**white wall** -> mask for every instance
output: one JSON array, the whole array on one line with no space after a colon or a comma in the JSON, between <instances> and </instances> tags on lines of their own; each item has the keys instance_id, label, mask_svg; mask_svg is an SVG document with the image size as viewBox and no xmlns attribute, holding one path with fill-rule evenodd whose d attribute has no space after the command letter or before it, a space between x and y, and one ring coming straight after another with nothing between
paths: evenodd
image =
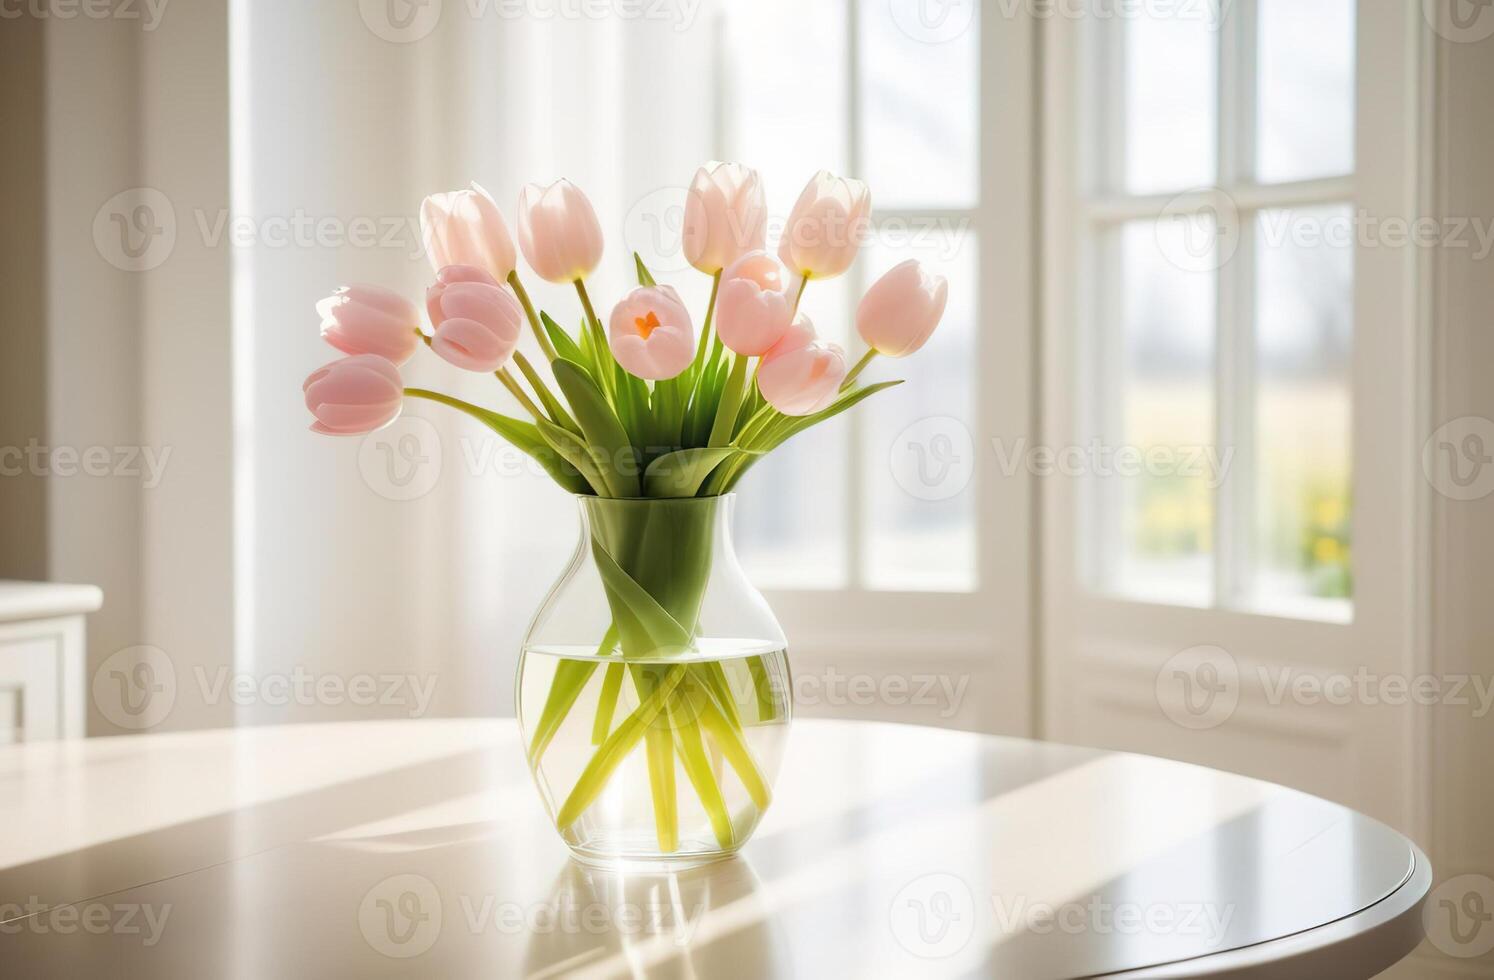
<instances>
[{"instance_id":1,"label":"white wall","mask_svg":"<svg viewBox=\"0 0 1494 980\"><path fill-rule=\"evenodd\" d=\"M80 19L44 22L46 129L45 235L38 246L44 249L48 347L45 379L47 428L41 440L52 447L141 447L143 443L141 385L143 331L140 316L143 275L113 265L92 231L99 209L117 194L140 185L139 26L127 21ZM89 617L89 673L116 650L143 643L142 620L141 514L146 494L138 476L48 478L48 578L96 584L104 589L104 608ZM88 725L90 733L118 731L90 703Z\"/></svg>"},{"instance_id":2,"label":"white wall","mask_svg":"<svg viewBox=\"0 0 1494 980\"><path fill-rule=\"evenodd\" d=\"M1438 676L1469 676L1487 684L1494 675L1494 607L1488 599L1494 569L1494 494L1459 500L1438 491L1435 480L1426 496L1431 534L1425 554L1429 670ZM1494 889L1494 783L1490 779L1490 759L1494 757L1494 719L1479 716L1466 705L1441 705L1428 710L1421 762L1427 850L1440 883L1467 874L1481 875ZM1494 226L1494 119L1488 110L1488 93L1494 90L1494 39L1452 40L1466 35L1444 24L1444 31L1431 39L1435 101L1426 145L1434 162L1429 213L1445 221L1472 221ZM1446 423L1494 433L1494 332L1490 328L1490 310L1494 308L1494 258L1467 247L1436 250L1429 258L1432 274L1429 408L1422 439L1430 439ZM1494 953L1471 959L1443 957L1428 943L1402 976L1472 977L1489 975ZM1435 915L1447 914L1436 902L1443 898L1463 909L1463 892L1434 893ZM1486 473L1472 490L1490 487Z\"/></svg>"}]
</instances>

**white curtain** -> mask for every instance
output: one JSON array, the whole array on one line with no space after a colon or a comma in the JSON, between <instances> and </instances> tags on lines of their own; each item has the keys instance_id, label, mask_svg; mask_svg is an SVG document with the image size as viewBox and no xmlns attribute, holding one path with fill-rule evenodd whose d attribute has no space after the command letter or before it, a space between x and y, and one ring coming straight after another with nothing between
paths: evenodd
<instances>
[{"instance_id":1,"label":"white curtain","mask_svg":"<svg viewBox=\"0 0 1494 980\"><path fill-rule=\"evenodd\" d=\"M236 58L235 203L259 231L235 256L239 348L235 376L245 392L239 461L241 551L237 591L241 629L237 668L259 676L415 675L436 688L425 715L512 713L512 674L526 623L575 543L573 503L473 421L439 406L411 400L405 421L376 445L312 435L297 387L306 373L337 355L319 340L313 302L346 281L381 282L419 300L430 275L413 222L423 195L476 180L490 190L511 222L521 183L567 176L587 191L603 220L608 250L592 291L601 307L630 283L632 248L648 251L647 236L671 200L678 207L695 166L712 154L711 70L717 13L707 4L687 20L503 18L501 5L446 4L434 31L403 44L380 37L364 19L374 4L241 1L230 39ZM293 696L281 704L256 703L239 713L243 723L406 716L421 706L411 696L396 705L301 704ZM507 412L519 411L493 378L461 373L422 351L406 370L406 383L438 388ZM580 318L575 295L527 277L536 301L569 325ZM269 239L275 220L297 219L323 229L287 246ZM372 223L378 244L352 241ZM682 282L688 294L705 298L698 283Z\"/></svg>"}]
</instances>

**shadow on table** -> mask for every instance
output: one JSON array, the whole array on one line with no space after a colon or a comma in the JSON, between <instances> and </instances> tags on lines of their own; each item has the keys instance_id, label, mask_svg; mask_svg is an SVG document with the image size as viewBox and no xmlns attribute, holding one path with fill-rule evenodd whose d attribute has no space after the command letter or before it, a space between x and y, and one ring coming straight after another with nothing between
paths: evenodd
<instances>
[{"instance_id":1,"label":"shadow on table","mask_svg":"<svg viewBox=\"0 0 1494 980\"><path fill-rule=\"evenodd\" d=\"M555 916L570 914L570 926L529 926L524 975L532 980L566 976L737 977L837 976L856 960L814 937L867 935L886 928L885 914L867 920L866 877L876 872L872 864L855 857L873 836L877 848L924 832L925 822L949 811L973 808L1097 758L1096 751L1045 745L1026 755L980 756L982 764L971 766L969 758L931 764L914 783L890 786L885 794L826 811L817 819L756 835L739 857L682 872L641 874L600 871L568 860L557 876L548 908ZM590 910L596 929L578 927Z\"/></svg>"},{"instance_id":2,"label":"shadow on table","mask_svg":"<svg viewBox=\"0 0 1494 980\"><path fill-rule=\"evenodd\" d=\"M0 870L0 906L38 904L44 908L74 903L287 844L309 840L493 787L495 747L467 750L354 779L329 782L303 792L106 841ZM0 916L0 924L15 916Z\"/></svg>"}]
</instances>

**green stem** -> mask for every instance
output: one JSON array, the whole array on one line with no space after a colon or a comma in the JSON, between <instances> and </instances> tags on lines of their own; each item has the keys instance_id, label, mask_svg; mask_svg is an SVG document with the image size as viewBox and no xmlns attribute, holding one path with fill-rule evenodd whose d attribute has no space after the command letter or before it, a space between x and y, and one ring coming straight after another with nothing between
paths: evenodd
<instances>
[{"instance_id":1,"label":"green stem","mask_svg":"<svg viewBox=\"0 0 1494 980\"><path fill-rule=\"evenodd\" d=\"M612 773L644 735L666 705L669 696L683 679L685 672L684 665L675 665L668 670L648 699L630 714L606 740L590 760L557 814L556 821L558 827L563 830L573 824L602 791Z\"/></svg>"},{"instance_id":2,"label":"green stem","mask_svg":"<svg viewBox=\"0 0 1494 980\"><path fill-rule=\"evenodd\" d=\"M760 658L748 658L747 663L753 689L756 695L759 723L775 720L777 716L776 702L771 687L771 682L764 661Z\"/></svg>"},{"instance_id":3,"label":"green stem","mask_svg":"<svg viewBox=\"0 0 1494 980\"><path fill-rule=\"evenodd\" d=\"M612 721L614 717L624 675L624 666L621 662L607 665L593 726L592 745L601 745L610 733Z\"/></svg>"},{"instance_id":4,"label":"green stem","mask_svg":"<svg viewBox=\"0 0 1494 980\"><path fill-rule=\"evenodd\" d=\"M517 381L505 367L495 372L495 376L532 416L537 420L545 417L543 412L527 395Z\"/></svg>"},{"instance_id":5,"label":"green stem","mask_svg":"<svg viewBox=\"0 0 1494 980\"><path fill-rule=\"evenodd\" d=\"M695 387L698 387L700 379L703 375L708 347L708 342L711 332L715 307L722 276L722 271L718 270L713 276L709 300L703 326L699 340L697 353L694 366L695 370Z\"/></svg>"},{"instance_id":6,"label":"green stem","mask_svg":"<svg viewBox=\"0 0 1494 980\"><path fill-rule=\"evenodd\" d=\"M847 390L878 353L876 348L868 349L848 373L842 383L840 391Z\"/></svg>"},{"instance_id":7,"label":"green stem","mask_svg":"<svg viewBox=\"0 0 1494 980\"><path fill-rule=\"evenodd\" d=\"M699 718L700 725L720 748L727 761L737 772L750 797L760 810L765 810L771 802L771 791L743 738L742 729L732 726L715 703L713 698L706 697Z\"/></svg>"},{"instance_id":8,"label":"green stem","mask_svg":"<svg viewBox=\"0 0 1494 980\"><path fill-rule=\"evenodd\" d=\"M566 410L564 406L544 382L543 378L529 360L520 351L515 351L512 357L543 403L552 421L579 435L581 430L574 419Z\"/></svg>"},{"instance_id":9,"label":"green stem","mask_svg":"<svg viewBox=\"0 0 1494 980\"><path fill-rule=\"evenodd\" d=\"M663 713L649 725L645 735L646 758L655 820L656 837L661 853L671 853L678 848L678 805L675 777L673 742L669 720L670 705L675 699L673 694L665 697ZM634 669L634 677L641 700L656 687L657 668L640 667Z\"/></svg>"},{"instance_id":10,"label":"green stem","mask_svg":"<svg viewBox=\"0 0 1494 980\"><path fill-rule=\"evenodd\" d=\"M605 347L606 341L599 318L597 316L582 279L576 279L573 283L582 304L588 324L593 331L594 341Z\"/></svg>"},{"instance_id":11,"label":"green stem","mask_svg":"<svg viewBox=\"0 0 1494 980\"><path fill-rule=\"evenodd\" d=\"M573 283L582 304L588 327L591 332L599 378L603 391L614 404L616 403L615 379L611 367L615 362L600 321L596 314L583 280L578 278Z\"/></svg>"},{"instance_id":12,"label":"green stem","mask_svg":"<svg viewBox=\"0 0 1494 980\"><path fill-rule=\"evenodd\" d=\"M801 299L811 277L806 273L802 279L796 294L793 305L791 316L796 315Z\"/></svg>"},{"instance_id":13,"label":"green stem","mask_svg":"<svg viewBox=\"0 0 1494 980\"><path fill-rule=\"evenodd\" d=\"M660 725L657 718L645 735L647 758L658 845L661 853L671 853L678 849L678 808L672 735L668 727Z\"/></svg>"},{"instance_id":14,"label":"green stem","mask_svg":"<svg viewBox=\"0 0 1494 980\"><path fill-rule=\"evenodd\" d=\"M513 289L527 317L541 349L548 361L555 361L557 354L540 322L534 306L520 280L515 269L508 274L507 281Z\"/></svg>"},{"instance_id":15,"label":"green stem","mask_svg":"<svg viewBox=\"0 0 1494 980\"><path fill-rule=\"evenodd\" d=\"M480 418L490 412L463 400L437 392L417 387L407 387L402 390L406 396L422 398L444 404Z\"/></svg>"},{"instance_id":16,"label":"green stem","mask_svg":"<svg viewBox=\"0 0 1494 980\"><path fill-rule=\"evenodd\" d=\"M675 715L675 707L679 699L671 699L670 705L666 707L670 726L674 733L678 753L686 774L710 820L715 837L722 848L732 848L736 844L733 824L697 722L693 720L682 720Z\"/></svg>"},{"instance_id":17,"label":"green stem","mask_svg":"<svg viewBox=\"0 0 1494 980\"><path fill-rule=\"evenodd\" d=\"M596 661L560 660L537 725L530 749L530 765L537 766L543 754L598 665ZM617 630L610 623L597 650L598 657L609 653L617 642Z\"/></svg>"}]
</instances>

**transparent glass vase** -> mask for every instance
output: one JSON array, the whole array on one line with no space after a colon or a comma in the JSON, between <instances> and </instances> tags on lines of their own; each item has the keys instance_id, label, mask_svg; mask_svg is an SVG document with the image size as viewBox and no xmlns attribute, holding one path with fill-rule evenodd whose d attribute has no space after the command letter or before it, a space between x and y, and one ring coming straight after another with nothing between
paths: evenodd
<instances>
[{"instance_id":1,"label":"transparent glass vase","mask_svg":"<svg viewBox=\"0 0 1494 980\"><path fill-rule=\"evenodd\" d=\"M748 581L736 558L731 535L732 495L720 497L659 499L578 498L582 530L575 555L535 616L517 666L517 714L531 771L556 828L574 855L585 863L651 868L698 864L730 855L749 838L769 804L792 713L790 676L783 633L764 598Z\"/></svg>"}]
</instances>

